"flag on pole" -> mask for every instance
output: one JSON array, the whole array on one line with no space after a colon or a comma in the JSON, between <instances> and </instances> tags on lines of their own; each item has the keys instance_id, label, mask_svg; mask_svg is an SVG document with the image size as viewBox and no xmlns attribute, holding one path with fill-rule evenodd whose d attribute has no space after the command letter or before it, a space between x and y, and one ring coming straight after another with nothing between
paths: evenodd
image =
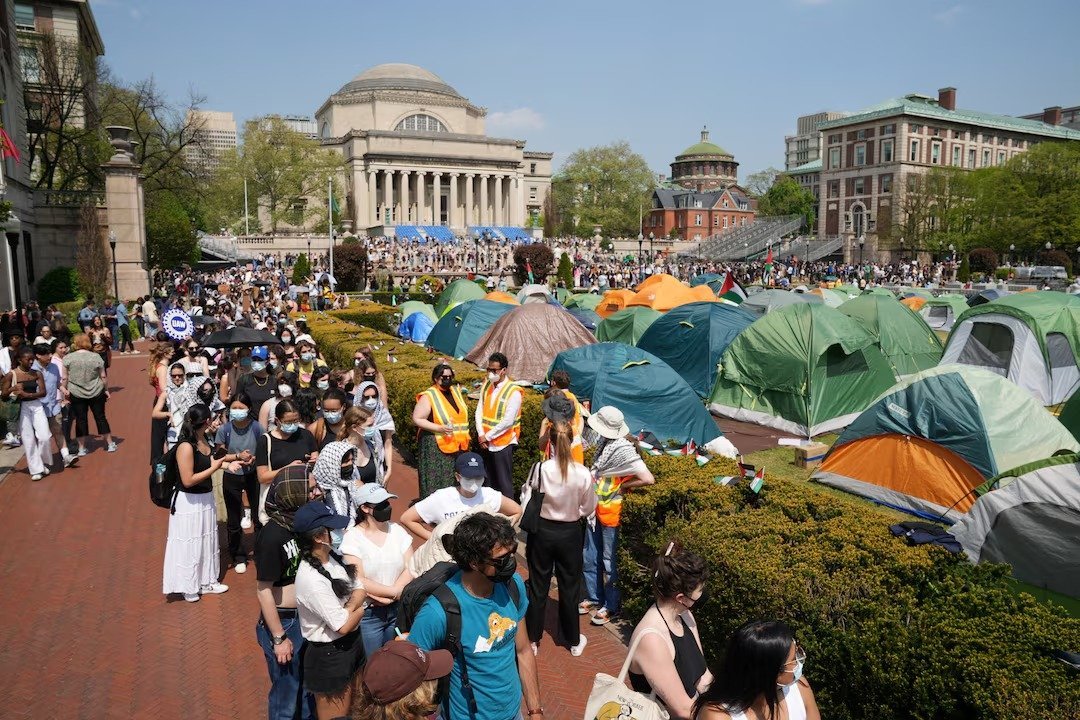
<instances>
[{"instance_id":1,"label":"flag on pole","mask_svg":"<svg viewBox=\"0 0 1080 720\"><path fill-rule=\"evenodd\" d=\"M532 284L535 282L534 279L533 271L531 267L531 263L528 258L526 261L525 267L527 274L529 283Z\"/></svg>"},{"instance_id":2,"label":"flag on pole","mask_svg":"<svg viewBox=\"0 0 1080 720\"><path fill-rule=\"evenodd\" d=\"M703 466L709 462L710 458L705 455L700 454L696 455L697 466Z\"/></svg>"},{"instance_id":3,"label":"flag on pole","mask_svg":"<svg viewBox=\"0 0 1080 720\"><path fill-rule=\"evenodd\" d=\"M763 486L765 473L764 468L762 468L755 473L750 483L750 489L753 493L758 494L761 492Z\"/></svg>"},{"instance_id":4,"label":"flag on pole","mask_svg":"<svg viewBox=\"0 0 1080 720\"><path fill-rule=\"evenodd\" d=\"M5 159L9 157L14 158L16 163L20 162L21 157L18 149L6 131L0 127L0 157Z\"/></svg>"},{"instance_id":5,"label":"flag on pole","mask_svg":"<svg viewBox=\"0 0 1080 720\"><path fill-rule=\"evenodd\" d=\"M754 477L756 472L756 467L750 464L744 463L741 455L740 454L738 462L742 477Z\"/></svg>"},{"instance_id":6,"label":"flag on pole","mask_svg":"<svg viewBox=\"0 0 1080 720\"><path fill-rule=\"evenodd\" d=\"M684 446L680 454L687 455L696 455L697 446L693 439L690 439Z\"/></svg>"},{"instance_id":7,"label":"flag on pole","mask_svg":"<svg viewBox=\"0 0 1080 720\"><path fill-rule=\"evenodd\" d=\"M765 262L765 269L766 273L771 273L773 268L773 253L770 245L768 248L767 256Z\"/></svg>"},{"instance_id":8,"label":"flag on pole","mask_svg":"<svg viewBox=\"0 0 1080 720\"><path fill-rule=\"evenodd\" d=\"M747 296L741 285L735 280L732 272L729 269L726 273L724 280L717 294L720 298L728 300L737 304L745 300Z\"/></svg>"}]
</instances>

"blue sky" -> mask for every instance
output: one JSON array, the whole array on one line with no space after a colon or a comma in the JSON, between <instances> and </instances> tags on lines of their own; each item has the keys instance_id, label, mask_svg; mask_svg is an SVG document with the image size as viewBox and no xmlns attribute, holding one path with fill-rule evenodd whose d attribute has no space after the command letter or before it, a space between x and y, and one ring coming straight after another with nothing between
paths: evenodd
<instances>
[{"instance_id":1,"label":"blue sky","mask_svg":"<svg viewBox=\"0 0 1080 720\"><path fill-rule=\"evenodd\" d=\"M357 0L90 0L106 46L106 60L117 75L130 81L152 75L171 98L182 99L191 87L207 97L205 108L232 111L239 120L267 113L311 115L329 95L367 67L386 62L410 62L431 70L476 104L489 108L488 134L527 139L529 149L555 151L557 164L575 149L626 139L657 172L669 172L668 163L708 125L712 140L736 155L742 176L769 166L783 167L784 134L794 134L796 116L826 109L853 110L914 91L935 96L939 87L956 86L958 107L1008 114L1029 114L1051 105L1080 106L1080 56L1075 51L1075 31L1080 25L1078 0L1031 0L1021 3L992 0L772 0L669 3L640 1L548 0L370 2Z\"/></svg>"}]
</instances>

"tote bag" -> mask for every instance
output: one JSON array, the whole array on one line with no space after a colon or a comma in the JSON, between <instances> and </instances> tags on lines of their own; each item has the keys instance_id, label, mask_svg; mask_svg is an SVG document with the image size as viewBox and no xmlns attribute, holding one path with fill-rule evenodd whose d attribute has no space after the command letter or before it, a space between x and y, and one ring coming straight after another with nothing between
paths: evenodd
<instances>
[{"instance_id":1,"label":"tote bag","mask_svg":"<svg viewBox=\"0 0 1080 720\"><path fill-rule=\"evenodd\" d=\"M530 489L530 496L523 510L518 526L527 533L538 533L540 522L540 514L545 495L542 489L542 477L541 462L536 462L531 469L527 485Z\"/></svg>"},{"instance_id":2,"label":"tote bag","mask_svg":"<svg viewBox=\"0 0 1080 720\"><path fill-rule=\"evenodd\" d=\"M639 643L644 636L651 633L663 636L656 628L646 628L632 643L628 651L627 656L617 678L600 672L595 675L593 688L588 698L584 720L668 720L669 714L655 699L631 689L625 684L630 665Z\"/></svg>"}]
</instances>

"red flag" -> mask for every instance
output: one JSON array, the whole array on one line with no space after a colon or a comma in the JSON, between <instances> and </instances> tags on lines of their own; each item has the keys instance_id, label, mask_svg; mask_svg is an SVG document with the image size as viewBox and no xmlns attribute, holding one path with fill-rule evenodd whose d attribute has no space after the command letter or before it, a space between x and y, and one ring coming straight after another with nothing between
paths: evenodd
<instances>
[{"instance_id":1,"label":"red flag","mask_svg":"<svg viewBox=\"0 0 1080 720\"><path fill-rule=\"evenodd\" d=\"M766 256L765 264L771 266L773 263L773 255L772 250L770 245L768 249L767 258Z\"/></svg>"},{"instance_id":2,"label":"red flag","mask_svg":"<svg viewBox=\"0 0 1080 720\"><path fill-rule=\"evenodd\" d=\"M0 158L4 158L13 157L18 164L21 158L18 150L11 138L3 128L0 128Z\"/></svg>"}]
</instances>

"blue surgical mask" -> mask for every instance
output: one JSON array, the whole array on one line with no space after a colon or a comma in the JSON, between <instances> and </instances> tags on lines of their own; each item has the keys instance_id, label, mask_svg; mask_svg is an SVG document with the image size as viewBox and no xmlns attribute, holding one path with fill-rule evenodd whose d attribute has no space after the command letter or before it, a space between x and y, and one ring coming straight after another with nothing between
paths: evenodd
<instances>
[{"instance_id":1,"label":"blue surgical mask","mask_svg":"<svg viewBox=\"0 0 1080 720\"><path fill-rule=\"evenodd\" d=\"M371 427L365 427L364 432L365 438L374 439L378 434L377 428Z\"/></svg>"},{"instance_id":2,"label":"blue surgical mask","mask_svg":"<svg viewBox=\"0 0 1080 720\"><path fill-rule=\"evenodd\" d=\"M321 380L316 383L318 389L325 390L329 389L329 380Z\"/></svg>"},{"instance_id":3,"label":"blue surgical mask","mask_svg":"<svg viewBox=\"0 0 1080 720\"><path fill-rule=\"evenodd\" d=\"M267 363L262 361L250 361L250 367L253 372L261 372L265 370L267 366Z\"/></svg>"},{"instance_id":4,"label":"blue surgical mask","mask_svg":"<svg viewBox=\"0 0 1080 720\"><path fill-rule=\"evenodd\" d=\"M323 417L326 422L330 424L336 424L342 420L343 414L341 411L335 412L330 412L323 410Z\"/></svg>"},{"instance_id":5,"label":"blue surgical mask","mask_svg":"<svg viewBox=\"0 0 1080 720\"><path fill-rule=\"evenodd\" d=\"M301 354L301 360L305 362L312 362L315 358L315 354L310 352L306 352Z\"/></svg>"},{"instance_id":6,"label":"blue surgical mask","mask_svg":"<svg viewBox=\"0 0 1080 720\"><path fill-rule=\"evenodd\" d=\"M250 412L246 409L230 409L229 414L230 420L235 421L242 421L248 418Z\"/></svg>"},{"instance_id":7,"label":"blue surgical mask","mask_svg":"<svg viewBox=\"0 0 1080 720\"><path fill-rule=\"evenodd\" d=\"M279 424L279 428L283 434L290 435L296 432L299 428L299 423L283 423Z\"/></svg>"},{"instance_id":8,"label":"blue surgical mask","mask_svg":"<svg viewBox=\"0 0 1080 720\"><path fill-rule=\"evenodd\" d=\"M252 359L249 357L245 357L240 359L240 366L246 368L252 367L253 363Z\"/></svg>"}]
</instances>

